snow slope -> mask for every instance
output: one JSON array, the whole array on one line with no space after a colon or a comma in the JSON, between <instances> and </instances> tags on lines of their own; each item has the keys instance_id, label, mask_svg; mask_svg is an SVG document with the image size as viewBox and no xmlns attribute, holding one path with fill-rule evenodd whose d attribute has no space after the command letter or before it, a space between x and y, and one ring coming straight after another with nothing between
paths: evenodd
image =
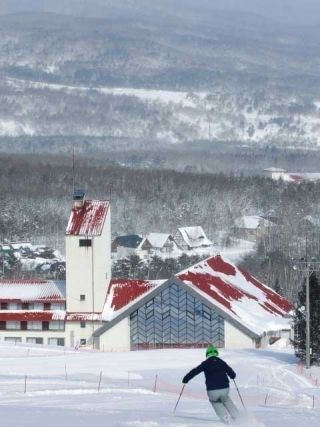
<instances>
[{"instance_id":1,"label":"snow slope","mask_svg":"<svg viewBox=\"0 0 320 427\"><path fill-rule=\"evenodd\" d=\"M202 374L192 380L187 386L174 415L173 411L181 386L181 379L184 374L203 359L203 350L165 350L122 353L105 353L86 350L76 351L56 347L22 346L0 343L0 373L1 419L4 426L63 427L97 425L121 427L191 427L220 425L206 398ZM293 426L318 426L320 413L320 390L315 384L320 374L320 368L311 368L312 378L298 367L291 350L279 344L277 349L263 350L222 350L221 355L237 372L237 384L250 415L242 425L255 426L254 418L260 421L260 425L276 427ZM233 383L231 383L231 395L240 409L241 404ZM99 392L99 381L101 372L102 376Z\"/></svg>"}]
</instances>

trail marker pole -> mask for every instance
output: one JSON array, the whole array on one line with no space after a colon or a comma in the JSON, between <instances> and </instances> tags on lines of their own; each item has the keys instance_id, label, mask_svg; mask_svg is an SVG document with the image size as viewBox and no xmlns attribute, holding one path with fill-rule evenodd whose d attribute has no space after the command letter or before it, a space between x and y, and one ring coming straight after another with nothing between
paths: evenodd
<instances>
[{"instance_id":1,"label":"trail marker pole","mask_svg":"<svg viewBox=\"0 0 320 427\"><path fill-rule=\"evenodd\" d=\"M65 381L69 380L68 379L67 370L67 366L65 363Z\"/></svg>"},{"instance_id":2,"label":"trail marker pole","mask_svg":"<svg viewBox=\"0 0 320 427\"><path fill-rule=\"evenodd\" d=\"M100 389L102 377L102 372L101 370L100 374L98 386L98 392L100 392Z\"/></svg>"},{"instance_id":3,"label":"trail marker pole","mask_svg":"<svg viewBox=\"0 0 320 427\"><path fill-rule=\"evenodd\" d=\"M157 386L158 374L156 374L155 379L154 385L153 392L156 392L157 388Z\"/></svg>"}]
</instances>

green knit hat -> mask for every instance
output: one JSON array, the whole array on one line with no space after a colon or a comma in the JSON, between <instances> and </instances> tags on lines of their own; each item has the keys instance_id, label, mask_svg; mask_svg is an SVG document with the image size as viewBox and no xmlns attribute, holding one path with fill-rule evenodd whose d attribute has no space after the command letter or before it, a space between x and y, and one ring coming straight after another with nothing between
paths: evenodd
<instances>
[{"instance_id":1,"label":"green knit hat","mask_svg":"<svg viewBox=\"0 0 320 427\"><path fill-rule=\"evenodd\" d=\"M219 355L218 349L215 346L211 345L207 348L206 353L206 355L207 359L209 357L218 357Z\"/></svg>"}]
</instances>

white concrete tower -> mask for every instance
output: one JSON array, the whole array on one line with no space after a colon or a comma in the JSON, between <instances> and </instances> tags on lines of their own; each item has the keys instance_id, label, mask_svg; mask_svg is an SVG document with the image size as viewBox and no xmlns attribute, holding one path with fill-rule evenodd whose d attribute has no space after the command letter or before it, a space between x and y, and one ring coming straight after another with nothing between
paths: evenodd
<instances>
[{"instance_id":1,"label":"white concrete tower","mask_svg":"<svg viewBox=\"0 0 320 427\"><path fill-rule=\"evenodd\" d=\"M84 191L76 190L74 196L74 205L71 213L66 231L66 308L68 313L75 313L100 314L103 309L107 291L111 277L111 236L110 205L109 201L84 200Z\"/></svg>"}]
</instances>

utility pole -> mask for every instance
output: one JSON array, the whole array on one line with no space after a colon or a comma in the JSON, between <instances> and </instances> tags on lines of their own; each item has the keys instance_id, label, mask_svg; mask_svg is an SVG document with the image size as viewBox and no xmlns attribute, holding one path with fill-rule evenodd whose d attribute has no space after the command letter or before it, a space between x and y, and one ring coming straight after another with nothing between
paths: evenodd
<instances>
[{"instance_id":1,"label":"utility pole","mask_svg":"<svg viewBox=\"0 0 320 427\"><path fill-rule=\"evenodd\" d=\"M293 265L294 270L302 272L305 274L306 288L306 303L305 307L306 333L306 341L305 345L306 355L306 369L310 369L311 364L310 357L311 353L310 338L310 277L312 273L320 271L320 262L299 261Z\"/></svg>"},{"instance_id":2,"label":"utility pole","mask_svg":"<svg viewBox=\"0 0 320 427\"><path fill-rule=\"evenodd\" d=\"M306 272L306 369L310 369L310 267L308 262Z\"/></svg>"}]
</instances>

